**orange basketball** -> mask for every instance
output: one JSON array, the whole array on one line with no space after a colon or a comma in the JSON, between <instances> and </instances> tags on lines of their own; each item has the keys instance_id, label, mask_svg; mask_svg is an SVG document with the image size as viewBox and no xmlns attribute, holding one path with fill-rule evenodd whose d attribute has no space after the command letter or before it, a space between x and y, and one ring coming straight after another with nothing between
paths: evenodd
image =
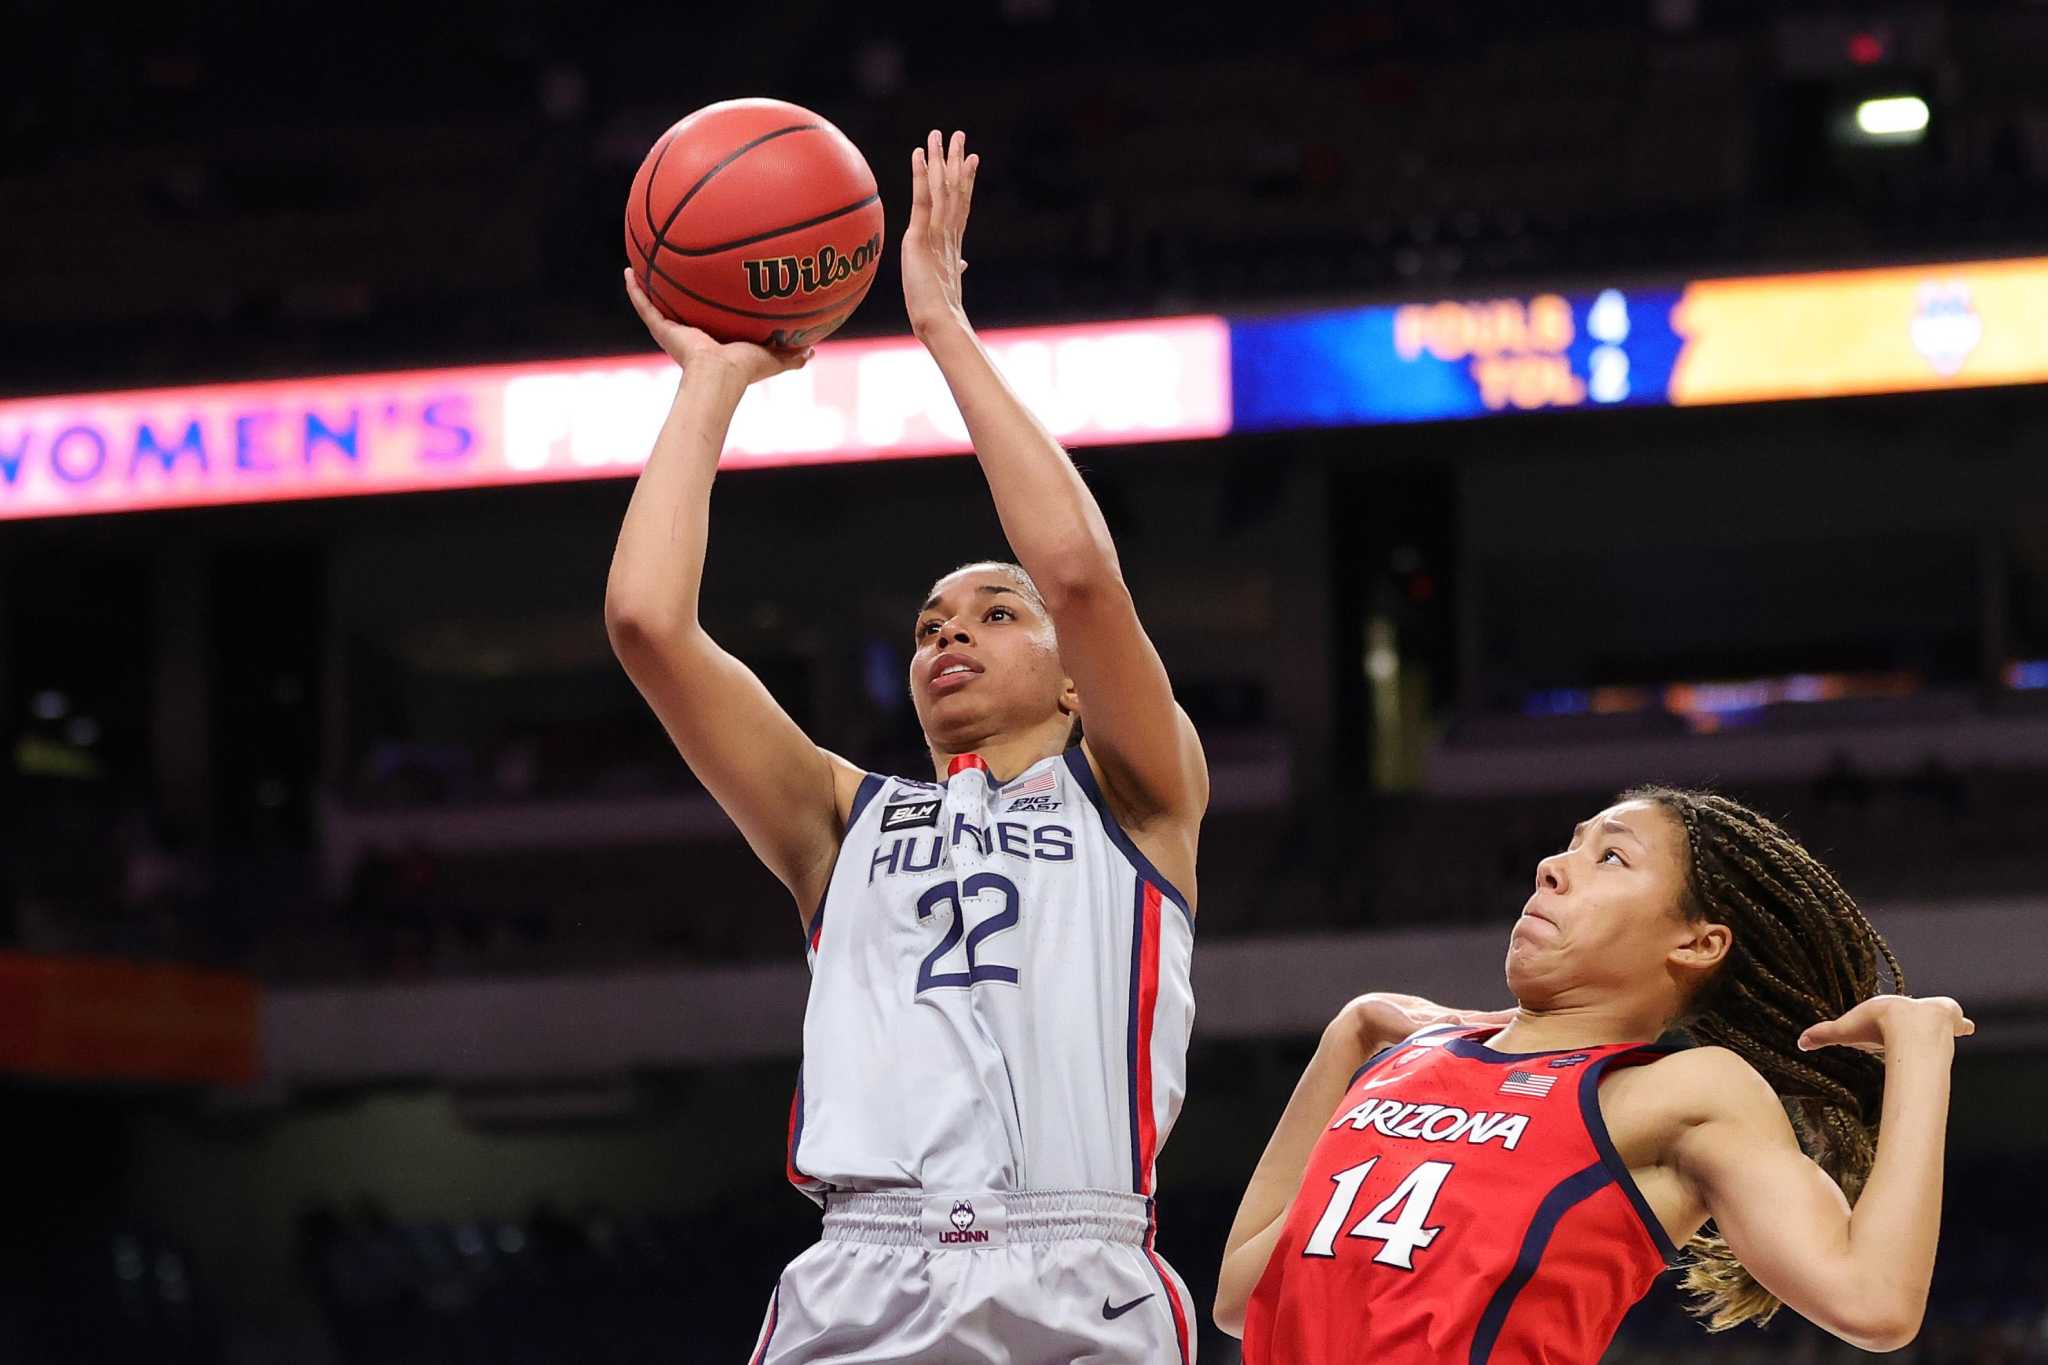
<instances>
[{"instance_id":1,"label":"orange basketball","mask_svg":"<svg viewBox=\"0 0 2048 1365\"><path fill-rule=\"evenodd\" d=\"M665 315L727 341L751 341L786 350L808 346L841 326L872 285L883 242L884 215L873 173L859 150L832 124L804 107L769 99L742 99L710 104L677 122L655 142L632 181L624 220L628 260L647 295Z\"/></svg>"}]
</instances>

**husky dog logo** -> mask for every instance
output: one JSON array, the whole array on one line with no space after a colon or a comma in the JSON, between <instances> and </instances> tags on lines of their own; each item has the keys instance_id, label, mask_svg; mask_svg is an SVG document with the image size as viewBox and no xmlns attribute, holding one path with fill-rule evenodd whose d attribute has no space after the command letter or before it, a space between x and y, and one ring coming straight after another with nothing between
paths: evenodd
<instances>
[{"instance_id":1,"label":"husky dog logo","mask_svg":"<svg viewBox=\"0 0 2048 1365\"><path fill-rule=\"evenodd\" d=\"M942 1245L983 1244L991 1241L989 1231L973 1228L977 1216L970 1200L962 1199L955 1202L948 1218L953 1230L940 1232L937 1240Z\"/></svg>"}]
</instances>

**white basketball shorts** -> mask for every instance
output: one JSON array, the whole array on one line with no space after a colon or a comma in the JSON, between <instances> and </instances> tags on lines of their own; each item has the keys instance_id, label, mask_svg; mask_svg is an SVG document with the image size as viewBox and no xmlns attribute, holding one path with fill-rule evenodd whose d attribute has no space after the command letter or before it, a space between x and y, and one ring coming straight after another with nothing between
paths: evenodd
<instances>
[{"instance_id":1,"label":"white basketball shorts","mask_svg":"<svg viewBox=\"0 0 2048 1365\"><path fill-rule=\"evenodd\" d=\"M820 1241L788 1264L778 1282L749 1365L1170 1365L1195 1359L1193 1308L1182 1280L1151 1248L1151 1201L1138 1195L1108 1191L1015 1191L961 1194L829 1194Z\"/></svg>"}]
</instances>

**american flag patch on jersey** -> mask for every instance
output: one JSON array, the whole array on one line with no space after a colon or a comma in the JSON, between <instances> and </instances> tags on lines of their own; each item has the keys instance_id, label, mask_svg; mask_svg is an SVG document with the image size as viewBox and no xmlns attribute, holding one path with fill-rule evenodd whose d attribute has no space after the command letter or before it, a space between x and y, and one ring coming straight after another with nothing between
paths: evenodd
<instances>
[{"instance_id":1,"label":"american flag patch on jersey","mask_svg":"<svg viewBox=\"0 0 2048 1365\"><path fill-rule=\"evenodd\" d=\"M1057 788L1057 777L1055 771L1049 770L1027 781L1003 789L1001 794L1005 798L1027 797L1052 793Z\"/></svg>"},{"instance_id":2,"label":"american flag patch on jersey","mask_svg":"<svg viewBox=\"0 0 2048 1365\"><path fill-rule=\"evenodd\" d=\"M1557 1080L1556 1076L1541 1076L1518 1070L1510 1072L1498 1088L1498 1093L1503 1093L1540 1098L1547 1095Z\"/></svg>"}]
</instances>

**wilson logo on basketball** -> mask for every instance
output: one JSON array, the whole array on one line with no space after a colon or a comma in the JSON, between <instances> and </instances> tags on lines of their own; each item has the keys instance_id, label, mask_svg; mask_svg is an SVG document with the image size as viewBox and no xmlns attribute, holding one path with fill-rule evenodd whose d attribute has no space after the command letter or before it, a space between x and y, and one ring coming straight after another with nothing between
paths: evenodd
<instances>
[{"instance_id":1,"label":"wilson logo on basketball","mask_svg":"<svg viewBox=\"0 0 2048 1365\"><path fill-rule=\"evenodd\" d=\"M744 260L748 291L755 300L765 301L810 294L843 282L871 266L881 251L881 235L876 234L851 252L842 254L829 244L821 246L814 257L785 256Z\"/></svg>"}]
</instances>

